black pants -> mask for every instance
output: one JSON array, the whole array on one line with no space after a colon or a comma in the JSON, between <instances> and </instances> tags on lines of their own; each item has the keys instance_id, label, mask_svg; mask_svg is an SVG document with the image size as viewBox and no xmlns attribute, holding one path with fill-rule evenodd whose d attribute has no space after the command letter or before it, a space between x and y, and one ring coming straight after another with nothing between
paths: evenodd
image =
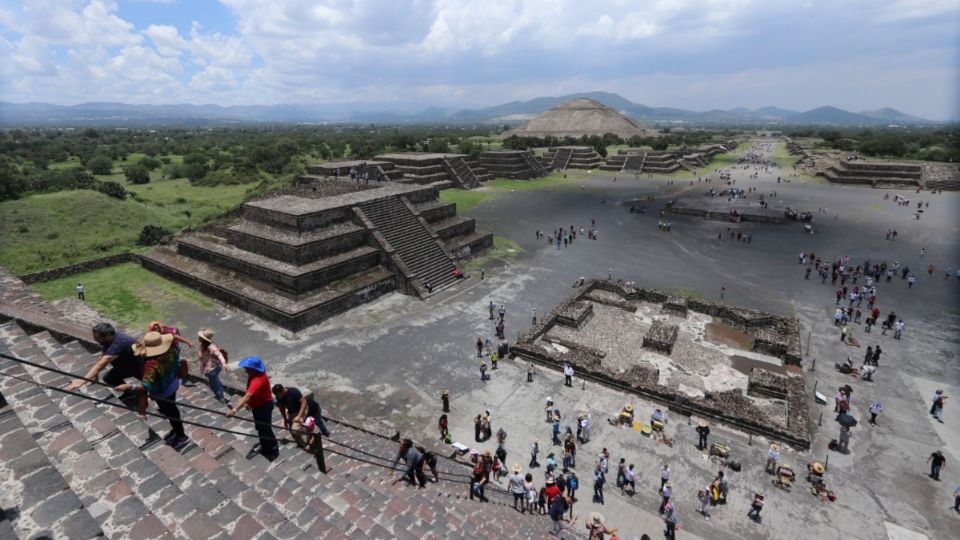
<instances>
[{"instance_id":1,"label":"black pants","mask_svg":"<svg viewBox=\"0 0 960 540\"><path fill-rule=\"evenodd\" d=\"M570 376L565 376L565 385L569 387L572 386L572 377Z\"/></svg>"},{"instance_id":2,"label":"black pants","mask_svg":"<svg viewBox=\"0 0 960 540\"><path fill-rule=\"evenodd\" d=\"M702 449L706 449L708 445L707 440L707 435L705 434L699 434L699 437L698 448L702 450Z\"/></svg>"},{"instance_id":3,"label":"black pants","mask_svg":"<svg viewBox=\"0 0 960 540\"><path fill-rule=\"evenodd\" d=\"M185 435L183 424L181 420L181 415L178 408L175 403L176 399L176 392L163 401L156 401L159 412L168 418L172 429L176 436L180 437Z\"/></svg>"},{"instance_id":4,"label":"black pants","mask_svg":"<svg viewBox=\"0 0 960 540\"><path fill-rule=\"evenodd\" d=\"M273 401L252 410L253 419L257 422L256 427L259 438L260 448L260 453L267 457L276 457L279 453L279 445L271 425L274 406Z\"/></svg>"},{"instance_id":5,"label":"black pants","mask_svg":"<svg viewBox=\"0 0 960 540\"><path fill-rule=\"evenodd\" d=\"M102 379L104 383L112 387L114 387L124 383L125 379L130 378L135 378L140 379L143 375L141 366L131 366L123 364L120 365L112 364L110 370L104 375Z\"/></svg>"}]
</instances>

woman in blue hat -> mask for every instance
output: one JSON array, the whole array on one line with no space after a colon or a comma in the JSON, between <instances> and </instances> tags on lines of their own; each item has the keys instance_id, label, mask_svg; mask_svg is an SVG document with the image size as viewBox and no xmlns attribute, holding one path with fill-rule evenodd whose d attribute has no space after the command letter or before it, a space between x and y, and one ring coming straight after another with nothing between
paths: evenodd
<instances>
[{"instance_id":1,"label":"woman in blue hat","mask_svg":"<svg viewBox=\"0 0 960 540\"><path fill-rule=\"evenodd\" d=\"M226 417L233 417L244 406L249 407L256 423L256 427L259 437L259 453L272 462L279 454L279 446L272 428L272 414L274 407L273 395L271 391L271 386L264 363L259 357L251 356L243 359L239 362L239 366L245 370L248 376L246 393L238 403L226 413Z\"/></svg>"}]
</instances>

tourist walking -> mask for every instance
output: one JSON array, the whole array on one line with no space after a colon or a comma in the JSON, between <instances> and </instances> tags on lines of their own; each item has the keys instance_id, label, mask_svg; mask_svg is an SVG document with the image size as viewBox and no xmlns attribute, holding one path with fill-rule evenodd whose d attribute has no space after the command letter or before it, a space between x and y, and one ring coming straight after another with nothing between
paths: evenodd
<instances>
[{"instance_id":1,"label":"tourist walking","mask_svg":"<svg viewBox=\"0 0 960 540\"><path fill-rule=\"evenodd\" d=\"M267 374L265 365L259 357L249 356L239 361L239 367L244 369L248 377L246 388L246 392L237 404L226 413L226 417L234 417L242 407L249 407L252 413L259 439L259 443L254 446L250 453L258 452L271 462L279 456L279 446L272 428L272 416L274 405L269 378Z\"/></svg>"},{"instance_id":2,"label":"tourist walking","mask_svg":"<svg viewBox=\"0 0 960 540\"><path fill-rule=\"evenodd\" d=\"M940 482L940 472L945 466L945 457L939 449L933 452L928 458L927 462L931 463L931 471L929 476L935 480Z\"/></svg>"},{"instance_id":3,"label":"tourist walking","mask_svg":"<svg viewBox=\"0 0 960 540\"><path fill-rule=\"evenodd\" d=\"M954 511L960 513L960 483L958 483L955 490L954 495L954 505L953 507Z\"/></svg>"},{"instance_id":4,"label":"tourist walking","mask_svg":"<svg viewBox=\"0 0 960 540\"><path fill-rule=\"evenodd\" d=\"M941 423L943 423L943 410L945 402L948 396L945 395L943 389L937 389L932 398L932 405L930 410L930 414Z\"/></svg>"},{"instance_id":5,"label":"tourist walking","mask_svg":"<svg viewBox=\"0 0 960 540\"><path fill-rule=\"evenodd\" d=\"M521 465L517 463L511 468L512 474L507 477L509 490L513 496L513 509L525 514L525 498L524 477L521 473Z\"/></svg>"},{"instance_id":6,"label":"tourist walking","mask_svg":"<svg viewBox=\"0 0 960 540\"><path fill-rule=\"evenodd\" d=\"M658 511L660 514L664 514L667 505L670 501L670 499L672 492L672 483L668 481L664 485L660 491L661 499L661 503Z\"/></svg>"},{"instance_id":7,"label":"tourist walking","mask_svg":"<svg viewBox=\"0 0 960 540\"><path fill-rule=\"evenodd\" d=\"M664 521L666 526L665 535L666 540L675 540L676 529L679 524L679 518L678 513L672 502L668 502L661 513L664 514Z\"/></svg>"},{"instance_id":8,"label":"tourist walking","mask_svg":"<svg viewBox=\"0 0 960 540\"><path fill-rule=\"evenodd\" d=\"M176 402L176 393L180 384L177 356L173 348L174 336L157 332L149 332L133 346L134 354L144 359L144 372L139 384L122 383L114 388L118 392L127 392L134 391L150 397L156 402L159 412L167 418L172 429L164 438L165 442L175 449L181 448L188 441ZM147 406L147 399L140 399L138 403L140 415L145 417Z\"/></svg>"},{"instance_id":9,"label":"tourist walking","mask_svg":"<svg viewBox=\"0 0 960 540\"><path fill-rule=\"evenodd\" d=\"M601 463L597 463L594 473L594 491L593 502L603 505L604 501L603 489L605 482L605 472Z\"/></svg>"},{"instance_id":10,"label":"tourist walking","mask_svg":"<svg viewBox=\"0 0 960 540\"><path fill-rule=\"evenodd\" d=\"M698 493L698 499L700 503L700 512L706 520L710 519L709 507L711 503L711 490L710 486L704 486Z\"/></svg>"},{"instance_id":11,"label":"tourist walking","mask_svg":"<svg viewBox=\"0 0 960 540\"><path fill-rule=\"evenodd\" d=\"M446 413L450 413L450 397L449 390L445 389L442 393L441 397L442 405L442 412Z\"/></svg>"},{"instance_id":12,"label":"tourist walking","mask_svg":"<svg viewBox=\"0 0 960 540\"><path fill-rule=\"evenodd\" d=\"M869 412L871 416L869 423L873 425L877 425L877 417L883 413L883 406L881 400L876 400L870 405Z\"/></svg>"},{"instance_id":13,"label":"tourist walking","mask_svg":"<svg viewBox=\"0 0 960 540\"><path fill-rule=\"evenodd\" d=\"M397 477L393 480L392 485L404 479L413 485L419 485L420 489L426 487L426 478L422 468L424 459L423 455L410 439L403 439L400 443L398 452L390 467L393 470L398 470L397 466L402 458L406 466ZM388 475L393 473L388 471Z\"/></svg>"},{"instance_id":14,"label":"tourist walking","mask_svg":"<svg viewBox=\"0 0 960 540\"><path fill-rule=\"evenodd\" d=\"M75 289L76 291L77 296L78 300L83 301L85 301L85 288L82 283L78 283Z\"/></svg>"},{"instance_id":15,"label":"tourist walking","mask_svg":"<svg viewBox=\"0 0 960 540\"><path fill-rule=\"evenodd\" d=\"M661 482L660 486L659 491L662 491L664 487L668 482L670 480L671 472L670 468L668 464L664 464L661 469Z\"/></svg>"},{"instance_id":16,"label":"tourist walking","mask_svg":"<svg viewBox=\"0 0 960 540\"><path fill-rule=\"evenodd\" d=\"M483 342L482 340L479 336L476 341L477 357L482 357L483 355Z\"/></svg>"},{"instance_id":17,"label":"tourist walking","mask_svg":"<svg viewBox=\"0 0 960 540\"><path fill-rule=\"evenodd\" d=\"M549 516L551 520L551 525L550 534L560 538L562 531L566 528L565 524L569 523L568 519L564 517L571 504L570 498L564 496L555 498L555 499L549 507Z\"/></svg>"},{"instance_id":18,"label":"tourist walking","mask_svg":"<svg viewBox=\"0 0 960 540\"><path fill-rule=\"evenodd\" d=\"M710 430L708 423L704 420L700 420L696 429L698 436L698 449L703 450L707 449L708 445L708 437Z\"/></svg>"},{"instance_id":19,"label":"tourist walking","mask_svg":"<svg viewBox=\"0 0 960 540\"><path fill-rule=\"evenodd\" d=\"M199 361L202 373L206 376L210 387L217 401L224 403L229 407L229 400L225 398L224 389L219 377L222 370L226 368L228 361L224 351L213 341L214 331L208 328L198 332L199 349L198 354Z\"/></svg>"},{"instance_id":20,"label":"tourist walking","mask_svg":"<svg viewBox=\"0 0 960 540\"><path fill-rule=\"evenodd\" d=\"M564 366L563 372L565 379L565 386L572 387L572 378L574 374L574 371L571 365L568 363Z\"/></svg>"},{"instance_id":21,"label":"tourist walking","mask_svg":"<svg viewBox=\"0 0 960 540\"><path fill-rule=\"evenodd\" d=\"M90 384L90 382L97 379L99 374L109 365L111 369L103 376L103 382L107 385L115 387L124 383L125 379L130 378L142 379L144 367L144 358L134 354L133 346L136 341L133 337L117 332L113 326L108 323L98 323L92 327L93 338L101 347L101 352L99 358L82 379L75 380L64 388L69 391L74 391Z\"/></svg>"},{"instance_id":22,"label":"tourist walking","mask_svg":"<svg viewBox=\"0 0 960 540\"><path fill-rule=\"evenodd\" d=\"M605 526L603 516L597 512L592 512L588 520L587 519L585 525L588 532L588 540L604 540L606 534L615 535L618 529L610 529Z\"/></svg>"},{"instance_id":23,"label":"tourist walking","mask_svg":"<svg viewBox=\"0 0 960 540\"><path fill-rule=\"evenodd\" d=\"M760 514L764 506L765 498L763 491L757 491L754 495L751 504L751 509L748 513L748 517L749 517L759 524L761 522L761 518Z\"/></svg>"},{"instance_id":24,"label":"tourist walking","mask_svg":"<svg viewBox=\"0 0 960 540\"><path fill-rule=\"evenodd\" d=\"M530 468L534 468L539 467L538 457L539 451L539 441L534 441L531 446L531 449L530 453L531 457L529 465Z\"/></svg>"},{"instance_id":25,"label":"tourist walking","mask_svg":"<svg viewBox=\"0 0 960 540\"><path fill-rule=\"evenodd\" d=\"M322 419L321 407L318 402L311 397L305 396L303 392L296 388L276 384L272 388L276 406L279 411L285 427L289 430L298 447L305 448L305 443L301 434L305 420L309 418L314 418L314 424L323 436L329 436L330 433Z\"/></svg>"}]
</instances>

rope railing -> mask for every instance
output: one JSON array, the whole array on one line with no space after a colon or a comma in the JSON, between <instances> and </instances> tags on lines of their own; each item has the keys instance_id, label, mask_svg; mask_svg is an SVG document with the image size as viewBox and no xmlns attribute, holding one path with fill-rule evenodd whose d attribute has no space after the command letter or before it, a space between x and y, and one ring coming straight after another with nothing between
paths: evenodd
<instances>
[{"instance_id":1,"label":"rope railing","mask_svg":"<svg viewBox=\"0 0 960 540\"><path fill-rule=\"evenodd\" d=\"M6 376L50 390L95 402L103 405L130 410L125 404L54 386L40 383L35 380L0 371L0 376ZM88 379L54 367L0 353L0 357L21 364L45 371L86 381L112 390L111 386L95 379ZM363 450L343 442L325 437L321 440L334 444L352 452L391 464L393 459ZM202 423L194 421L181 419L184 424L209 429L242 437L257 438L256 434ZM174 405L219 416L225 416L224 412L180 401L151 397L154 401L174 404ZM240 416L233 416L237 420L255 425L267 425L272 428L294 432L306 436L316 435L306 431L293 429L270 422L259 422L251 418ZM329 453L394 470L405 470L405 467L397 467L375 463L364 458L326 448ZM457 480L457 478L470 478L470 475L438 471L438 477L443 476L445 480L469 485L469 481ZM172 418L157 412L146 411L144 415L168 420ZM344 423L324 416L323 419L340 424ZM380 436L366 430L361 431Z\"/></svg>"}]
</instances>

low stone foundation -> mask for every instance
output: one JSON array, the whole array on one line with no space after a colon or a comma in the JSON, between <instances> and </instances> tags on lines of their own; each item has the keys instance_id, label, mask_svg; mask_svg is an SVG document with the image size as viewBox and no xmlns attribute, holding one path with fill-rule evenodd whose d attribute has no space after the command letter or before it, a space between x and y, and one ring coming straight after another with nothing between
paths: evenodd
<instances>
[{"instance_id":1,"label":"low stone foundation","mask_svg":"<svg viewBox=\"0 0 960 540\"><path fill-rule=\"evenodd\" d=\"M800 371L792 372L788 367L800 365L799 324L797 320L709 301L672 296L658 290L629 287L607 281L591 280L543 318L539 324L521 337L511 351L523 359L559 370L569 363L585 378L658 401L678 413L708 417L754 434L763 435L801 449L809 449L810 441L804 379ZM690 356L691 330L686 330L683 346L678 338L681 325L703 325L704 315L752 338L743 347L752 349L752 353L737 353L728 347L710 342L708 352L722 346L730 354L755 354L745 360L760 362L758 354L774 356L784 363L783 373L755 367L741 375L737 367L704 365L701 360L676 358L678 354ZM692 393L675 382L665 383L678 368L687 371L685 380L694 375L704 377L704 391ZM736 374L734 382L725 386L712 380L718 368ZM620 313L626 327L599 328L609 321L610 313ZM591 324L599 335L580 337L582 332L590 332ZM630 337L630 333L642 332L649 325L639 345L640 336ZM662 364L680 362L665 373ZM651 310L650 303L661 304L659 310ZM619 343L611 343L607 338L611 333ZM642 348L657 351L637 354ZM624 357L631 359L632 365L624 365ZM690 318L682 320L683 307Z\"/></svg>"}]
</instances>

